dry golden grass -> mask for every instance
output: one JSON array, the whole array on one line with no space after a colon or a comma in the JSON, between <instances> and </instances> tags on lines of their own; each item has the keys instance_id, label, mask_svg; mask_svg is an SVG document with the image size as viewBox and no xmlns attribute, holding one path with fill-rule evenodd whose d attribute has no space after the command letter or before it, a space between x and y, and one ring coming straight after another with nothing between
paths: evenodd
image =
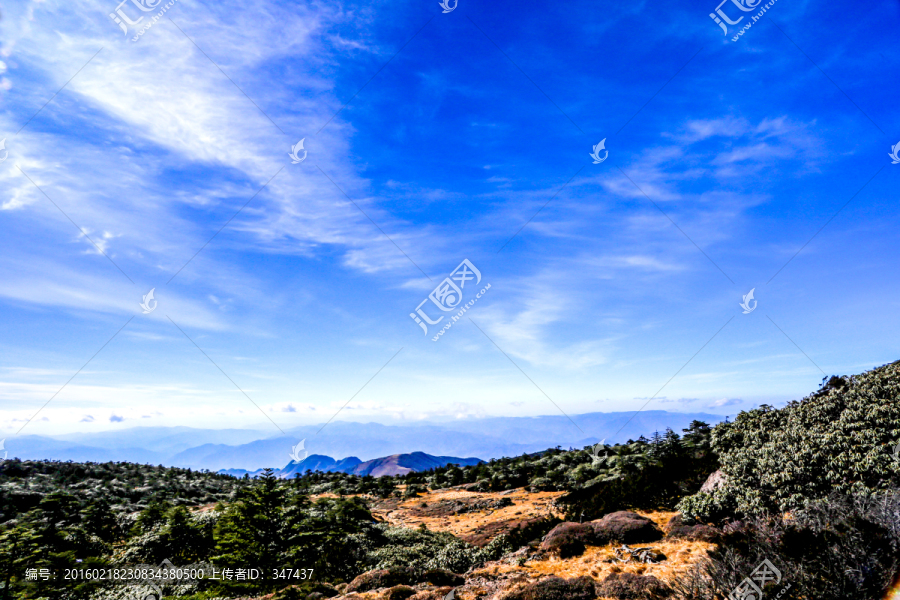
<instances>
[{"instance_id":1,"label":"dry golden grass","mask_svg":"<svg viewBox=\"0 0 900 600\"><path fill-rule=\"evenodd\" d=\"M454 489L431 492L400 503L395 508L378 513L379 517L394 525L415 528L424 523L430 530L447 531L461 537L472 534L485 525L500 520L545 516L551 514L562 517L550 504L563 492L531 493L521 489L509 494L470 492ZM706 542L679 540L662 540L657 542L633 545L633 547L648 547L665 555L668 559L658 564L604 562L615 556L616 544L597 547L589 545L583 555L566 559L553 557L542 561L530 561L521 566L493 563L475 572L487 575L520 574L531 580L551 575L567 578L590 576L599 582L615 571L653 576L665 582L672 581L677 575L686 571L716 545ZM430 505L441 500L462 499L494 499L509 497L514 505L502 509L468 513L449 517L424 517L411 515L408 511L424 502ZM663 511L634 511L654 521L662 529L676 513ZM462 600L478 597L467 590L464 594L457 596Z\"/></svg>"},{"instance_id":2,"label":"dry golden grass","mask_svg":"<svg viewBox=\"0 0 900 600\"><path fill-rule=\"evenodd\" d=\"M402 502L394 508L384 509L374 508L372 514L393 525L417 529L422 523L432 531L447 531L461 537L476 533L486 525L500 521L545 517L549 515L562 516L551 504L565 492L548 492L530 493L521 488L509 493L478 493L453 488L433 491ZM509 498L514 505L498 509L476 511L455 515L429 517L411 514L410 510L420 506L423 502L430 505L443 500L495 499Z\"/></svg>"},{"instance_id":3,"label":"dry golden grass","mask_svg":"<svg viewBox=\"0 0 900 600\"><path fill-rule=\"evenodd\" d=\"M402 501L392 500L371 502L372 513L378 519L396 526L417 528L424 523L431 531L448 531L459 537L464 537L477 533L486 526L499 521L532 519L552 515L562 518L562 514L551 504L565 492L545 492L533 493L520 489L506 493L478 493L454 488L423 493L418 497ZM551 575L566 578L585 576L601 581L613 573L630 573L652 576L669 583L679 574L684 572L716 546L710 543L680 540L662 540L657 542L633 545L632 547L648 547L665 555L668 559L658 564L607 562L615 553L616 543L599 547L589 546L581 556L562 559L555 557L527 562L521 566L498 562L489 564L471 574L473 578L483 574L490 579L495 576L520 577L522 582L535 581ZM512 506L453 515L431 517L414 514L423 502L430 506L444 500L493 500L507 497L513 502ZM458 600L486 600L494 595L493 591L480 587L476 584L463 586L456 591ZM677 513L662 511L634 511L652 520L664 531L666 523ZM337 600L384 600L384 592L372 591L342 595ZM200 510L210 510L215 505L207 505Z\"/></svg>"},{"instance_id":4,"label":"dry golden grass","mask_svg":"<svg viewBox=\"0 0 900 600\"><path fill-rule=\"evenodd\" d=\"M520 567L512 567L513 570L526 571L530 576L545 575L554 575L566 578L588 576L600 580L615 572L622 572L654 576L664 581L672 580L675 575L684 572L697 560L705 556L707 551L713 548L713 544L680 540L641 544L640 547L649 547L666 555L667 560L657 564L627 563L604 562L614 556L614 550L617 545L594 547L589 546L583 555L566 559L553 558L543 561L531 561Z\"/></svg>"},{"instance_id":5,"label":"dry golden grass","mask_svg":"<svg viewBox=\"0 0 900 600\"><path fill-rule=\"evenodd\" d=\"M552 575L567 578L586 576L601 580L613 572L623 572L654 576L664 581L669 581L676 575L689 569L696 561L705 556L716 545L709 543L680 540L662 541L634 545L631 547L648 547L665 555L668 559L657 564L605 562L615 556L615 549L620 544L611 544L599 547L589 546L581 556L564 559L553 557L543 561L531 561L522 566L492 564L483 570L494 574L507 573L517 571L532 577ZM650 512L636 511L662 526L676 513L673 512Z\"/></svg>"}]
</instances>

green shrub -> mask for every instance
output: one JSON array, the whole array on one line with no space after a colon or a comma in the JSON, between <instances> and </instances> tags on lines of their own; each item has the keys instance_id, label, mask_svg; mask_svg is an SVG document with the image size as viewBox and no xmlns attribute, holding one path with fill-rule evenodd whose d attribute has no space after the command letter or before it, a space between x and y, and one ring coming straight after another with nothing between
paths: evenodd
<instances>
[{"instance_id":1,"label":"green shrub","mask_svg":"<svg viewBox=\"0 0 900 600\"><path fill-rule=\"evenodd\" d=\"M833 493L846 494L888 489L900 484L900 462L893 457L893 449L900 438L900 361L851 377L832 377L816 392L781 409L765 406L739 414L733 423L721 423L712 431L712 447L719 456L722 471L728 476L725 483L712 494L701 493L681 501L678 507L686 519L705 521L719 520L728 515L756 515L794 510L810 500L824 499Z\"/></svg>"}]
</instances>

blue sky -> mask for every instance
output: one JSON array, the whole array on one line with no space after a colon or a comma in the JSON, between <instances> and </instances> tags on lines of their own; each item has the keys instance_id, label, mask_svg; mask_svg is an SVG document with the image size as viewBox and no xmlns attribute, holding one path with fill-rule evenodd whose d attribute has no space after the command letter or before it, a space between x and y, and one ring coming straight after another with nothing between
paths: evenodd
<instances>
[{"instance_id":1,"label":"blue sky","mask_svg":"<svg viewBox=\"0 0 900 600\"><path fill-rule=\"evenodd\" d=\"M653 409L731 414L764 402L778 404L810 393L826 375L858 372L898 359L898 166L887 155L900 140L896 82L900 73L900 3L816 3L779 0L735 43L710 19L716 3L477 2L463 0L446 15L436 3L207 3L179 0L134 43L110 18L117 2L5 2L0 29L2 67L0 124L9 156L0 165L0 305L3 309L0 375L0 435L45 434L146 425L285 428L337 418L384 422ZM492 287L436 342L419 327L408 315L466 258ZM609 159L594 165L588 153L603 138ZM303 137L307 159L293 165L287 153ZM738 304L752 287L758 306L746 315ZM138 304L152 287L158 305L147 315ZM151 15L130 2L120 8L130 19ZM725 14L751 16L729 1ZM434 320L441 312L429 300L424 309Z\"/></svg>"}]
</instances>

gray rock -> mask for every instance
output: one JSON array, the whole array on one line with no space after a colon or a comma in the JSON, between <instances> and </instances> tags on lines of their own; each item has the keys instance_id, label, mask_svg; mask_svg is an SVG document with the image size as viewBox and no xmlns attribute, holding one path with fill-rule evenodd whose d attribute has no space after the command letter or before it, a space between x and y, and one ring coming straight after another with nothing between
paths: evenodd
<instances>
[{"instance_id":1,"label":"gray rock","mask_svg":"<svg viewBox=\"0 0 900 600\"><path fill-rule=\"evenodd\" d=\"M700 491L706 493L711 493L720 487L722 487L727 481L727 475L720 470L716 470L715 472L711 473L707 479L701 487Z\"/></svg>"}]
</instances>

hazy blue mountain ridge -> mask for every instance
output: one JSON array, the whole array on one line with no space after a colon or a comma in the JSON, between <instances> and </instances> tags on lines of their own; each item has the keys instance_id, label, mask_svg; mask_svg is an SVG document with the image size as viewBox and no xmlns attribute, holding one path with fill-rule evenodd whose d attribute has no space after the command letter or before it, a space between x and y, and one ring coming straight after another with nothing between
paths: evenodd
<instances>
[{"instance_id":1,"label":"hazy blue mountain ridge","mask_svg":"<svg viewBox=\"0 0 900 600\"><path fill-rule=\"evenodd\" d=\"M609 443L623 442L670 427L678 433L694 419L705 421L711 425L723 420L723 416L704 413L678 413L662 411L572 414L572 421L564 415L529 417L498 417L393 425L338 421L331 423L319 433L319 424L287 429L286 434L256 429L207 430L184 427L141 427L94 433L76 433L57 436L26 435L6 438L9 458L105 462L122 461L216 471L227 469L251 472L265 467L280 469L290 461L292 448L305 438L305 450L333 461L333 457L355 457L362 461L420 452L434 457L477 457L484 460L538 451L557 446L580 448L604 439Z\"/></svg>"}]
</instances>

